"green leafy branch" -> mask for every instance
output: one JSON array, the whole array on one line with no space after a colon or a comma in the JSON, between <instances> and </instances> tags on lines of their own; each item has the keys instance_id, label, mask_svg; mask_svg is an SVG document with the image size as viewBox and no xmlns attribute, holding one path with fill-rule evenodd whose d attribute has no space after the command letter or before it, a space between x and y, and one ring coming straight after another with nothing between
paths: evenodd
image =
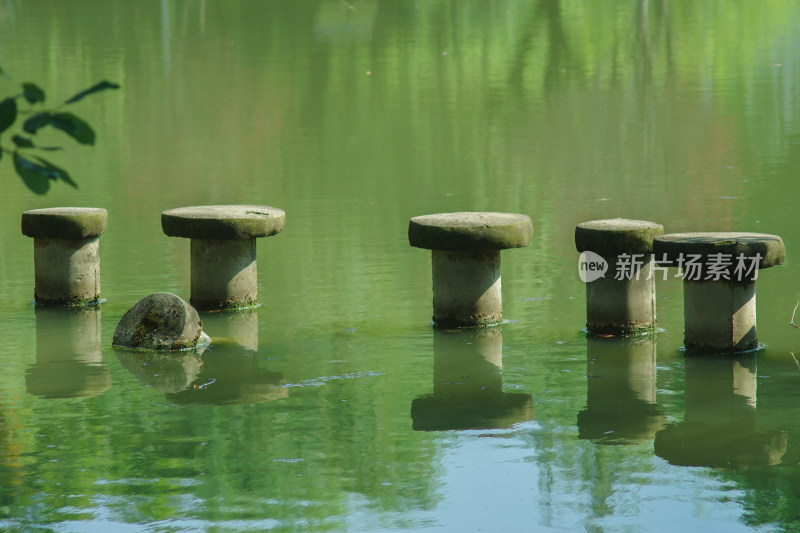
<instances>
[{"instance_id":1,"label":"green leafy branch","mask_svg":"<svg viewBox=\"0 0 800 533\"><path fill-rule=\"evenodd\" d=\"M92 94L109 89L118 89L120 85L107 81L103 81L74 95L52 110L39 110L46 97L44 90L32 83L22 83L22 93L0 100L0 163L5 155L12 156L14 169L27 187L36 194L44 194L49 190L51 182L60 180L73 187L78 188L67 171L36 154L42 152L61 150L60 146L39 146L34 141L34 137L42 128L49 127L62 131L82 145L94 145L97 135L88 123L73 113L60 110L66 105L75 103ZM10 129L20 116L29 115L22 124L22 132L11 136L12 148L2 145L2 135ZM28 109L21 110L18 105L27 101ZM0 67L0 75L5 74Z\"/></svg>"}]
</instances>

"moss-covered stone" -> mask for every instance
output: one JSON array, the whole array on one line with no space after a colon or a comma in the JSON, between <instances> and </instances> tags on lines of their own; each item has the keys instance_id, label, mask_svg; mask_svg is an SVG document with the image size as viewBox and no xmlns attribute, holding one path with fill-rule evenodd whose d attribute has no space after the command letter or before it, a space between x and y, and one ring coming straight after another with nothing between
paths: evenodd
<instances>
[{"instance_id":1,"label":"moss-covered stone","mask_svg":"<svg viewBox=\"0 0 800 533\"><path fill-rule=\"evenodd\" d=\"M420 216L410 219L408 231L409 243L415 247L427 249L447 251L488 251L527 246L532 238L533 227L529 216L520 214L489 212L456 212Z\"/></svg>"},{"instance_id":2,"label":"moss-covered stone","mask_svg":"<svg viewBox=\"0 0 800 533\"><path fill-rule=\"evenodd\" d=\"M163 211L161 219L163 232L168 236L198 239L231 240L243 240L274 235L281 232L285 225L285 212L279 208L257 205L217 205L185 207Z\"/></svg>"},{"instance_id":3,"label":"moss-covered stone","mask_svg":"<svg viewBox=\"0 0 800 533\"><path fill-rule=\"evenodd\" d=\"M123 316L115 330L112 344L116 346L152 350L166 350L171 351L193 348L209 340L202 330L202 323L196 310L181 298L169 293L154 293L140 300Z\"/></svg>"},{"instance_id":4,"label":"moss-covered stone","mask_svg":"<svg viewBox=\"0 0 800 533\"><path fill-rule=\"evenodd\" d=\"M785 248L782 239L777 235L741 232L697 232L695 233L679 233L663 235L655 238L653 250L658 261L663 263L662 258L666 255L666 262L675 264L681 255L685 259L690 255L700 255L699 263L709 263L709 256L713 254L728 254L734 259L741 254L746 258L753 258L759 253L761 257L759 268L762 269L781 264L785 261Z\"/></svg>"},{"instance_id":5,"label":"moss-covered stone","mask_svg":"<svg viewBox=\"0 0 800 533\"><path fill-rule=\"evenodd\" d=\"M578 252L590 251L602 256L615 256L621 253L635 254L650 254L653 250L653 241L656 236L663 234L663 225L647 221L617 218L611 219L589 221L578 224L575 231L575 241Z\"/></svg>"},{"instance_id":6,"label":"moss-covered stone","mask_svg":"<svg viewBox=\"0 0 800 533\"><path fill-rule=\"evenodd\" d=\"M102 235L107 230L108 215L106 209L95 208L58 207L25 211L22 215L21 228L23 235L34 238L73 239L84 240Z\"/></svg>"}]
</instances>

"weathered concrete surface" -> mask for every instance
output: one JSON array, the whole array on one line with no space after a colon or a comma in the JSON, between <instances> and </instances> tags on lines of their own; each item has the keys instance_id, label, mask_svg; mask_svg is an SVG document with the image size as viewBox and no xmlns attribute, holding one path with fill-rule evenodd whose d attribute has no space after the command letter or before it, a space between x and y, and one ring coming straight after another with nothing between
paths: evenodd
<instances>
[{"instance_id":1,"label":"weathered concrete surface","mask_svg":"<svg viewBox=\"0 0 800 533\"><path fill-rule=\"evenodd\" d=\"M604 257L609 266L606 276L586 284L587 318L587 330L593 334L627 335L654 329L656 325L656 302L654 277L647 279L652 260L650 255L641 258L643 264L639 272L639 278L618 280L614 278L617 267L617 256Z\"/></svg>"},{"instance_id":2,"label":"weathered concrete surface","mask_svg":"<svg viewBox=\"0 0 800 533\"><path fill-rule=\"evenodd\" d=\"M591 251L602 256L615 256L621 253L635 254L650 254L653 250L653 241L656 236L663 234L663 225L648 221L617 218L611 219L589 221L578 224L575 231L575 241L578 252Z\"/></svg>"},{"instance_id":3,"label":"weathered concrete surface","mask_svg":"<svg viewBox=\"0 0 800 533\"><path fill-rule=\"evenodd\" d=\"M502 306L499 250L527 246L532 236L533 228L529 217L519 214L488 212L454 212L413 217L410 221L408 231L409 243L413 246L432 250L433 292L434 322L443 327L475 326L499 323L502 318Z\"/></svg>"},{"instance_id":4,"label":"weathered concrete surface","mask_svg":"<svg viewBox=\"0 0 800 533\"><path fill-rule=\"evenodd\" d=\"M751 281L740 282L732 281L694 281L684 280L684 308L685 346L688 350L705 353L733 353L755 349L758 345L756 326L756 305L755 282Z\"/></svg>"},{"instance_id":5,"label":"weathered concrete surface","mask_svg":"<svg viewBox=\"0 0 800 533\"><path fill-rule=\"evenodd\" d=\"M144 298L135 304L122 318L116 328L113 339L113 345L123 347L154 350L166 350L170 351L194 348L208 343L210 339L202 330L202 323L196 310L178 296L168 293L155 293Z\"/></svg>"},{"instance_id":6,"label":"weathered concrete surface","mask_svg":"<svg viewBox=\"0 0 800 533\"><path fill-rule=\"evenodd\" d=\"M684 261L698 255L697 263L703 268L696 276L686 268L684 283L684 313L685 345L688 350L706 353L733 353L755 349L758 345L756 326L755 282L757 270L746 275L736 271L739 266L737 258L740 254L747 258L755 258L756 254L762 256L757 266L759 270L781 264L785 259L785 248L781 238L776 235L738 232L671 233L654 239L654 253L659 263L675 265L681 257ZM705 279L710 276L709 265L716 265L716 269L731 279ZM724 254L729 256L727 266L715 261L711 254Z\"/></svg>"},{"instance_id":7,"label":"weathered concrete surface","mask_svg":"<svg viewBox=\"0 0 800 533\"><path fill-rule=\"evenodd\" d=\"M34 270L35 282L34 297L37 305L83 305L99 301L101 297L100 273L99 237L107 227L107 210L98 208L50 208L23 212L21 226L23 234L34 238Z\"/></svg>"},{"instance_id":8,"label":"weathered concrete surface","mask_svg":"<svg viewBox=\"0 0 800 533\"><path fill-rule=\"evenodd\" d=\"M617 218L591 221L578 224L575 231L576 248L580 252L593 252L601 256L608 264L608 269L604 277L586 283L587 317L587 330L593 334L625 335L655 329L656 323L655 283L650 273L654 237L663 233L663 225L648 221ZM615 279L621 254L639 255L635 260L642 263L638 271L638 280L634 272L629 272L631 278Z\"/></svg>"},{"instance_id":9,"label":"weathered concrete surface","mask_svg":"<svg viewBox=\"0 0 800 533\"><path fill-rule=\"evenodd\" d=\"M34 295L36 305L83 305L98 302L101 298L100 258L98 236L86 240L43 238L34 238L34 276L35 280Z\"/></svg>"},{"instance_id":10,"label":"weathered concrete surface","mask_svg":"<svg viewBox=\"0 0 800 533\"><path fill-rule=\"evenodd\" d=\"M500 251L463 252L432 250L433 291L433 320L438 326L453 327L497 324L502 320L502 308L500 258Z\"/></svg>"},{"instance_id":11,"label":"weathered concrete surface","mask_svg":"<svg viewBox=\"0 0 800 533\"><path fill-rule=\"evenodd\" d=\"M493 251L527 246L532 238L533 226L528 216L519 214L490 212L453 212L412 217L409 224L408 235L411 246L434 250L459 251Z\"/></svg>"},{"instance_id":12,"label":"weathered concrete surface","mask_svg":"<svg viewBox=\"0 0 800 533\"><path fill-rule=\"evenodd\" d=\"M244 307L256 304L258 300L258 286L256 252L256 239L240 240L219 240L191 239L191 304L199 310L209 310Z\"/></svg>"},{"instance_id":13,"label":"weathered concrete surface","mask_svg":"<svg viewBox=\"0 0 800 533\"><path fill-rule=\"evenodd\" d=\"M162 229L167 236L191 238L191 304L202 310L241 308L256 304L258 300L257 289L256 238L274 235L282 231L285 225L285 214L283 210L269 206L249 205L189 206L162 212Z\"/></svg>"},{"instance_id":14,"label":"weathered concrete surface","mask_svg":"<svg viewBox=\"0 0 800 533\"><path fill-rule=\"evenodd\" d=\"M729 254L736 258L740 253L747 257L753 257L759 253L761 257L759 268L762 269L781 264L785 261L785 248L782 239L776 235L758 233L738 232L698 232L694 233L679 233L662 235L655 238L653 248L656 258L661 262L662 256L666 255L667 262L675 263L681 255L697 254L702 257L701 262L707 262L710 254Z\"/></svg>"},{"instance_id":15,"label":"weathered concrete surface","mask_svg":"<svg viewBox=\"0 0 800 533\"><path fill-rule=\"evenodd\" d=\"M172 209L162 212L161 220L164 233L169 236L196 239L227 240L244 240L275 235L284 229L286 216L284 211L278 208L260 205L214 205L210 206L195 206Z\"/></svg>"},{"instance_id":16,"label":"weathered concrete surface","mask_svg":"<svg viewBox=\"0 0 800 533\"><path fill-rule=\"evenodd\" d=\"M80 240L101 236L107 230L108 215L106 209L95 208L58 207L25 211L22 215L21 226L23 235L34 238L45 238Z\"/></svg>"}]
</instances>

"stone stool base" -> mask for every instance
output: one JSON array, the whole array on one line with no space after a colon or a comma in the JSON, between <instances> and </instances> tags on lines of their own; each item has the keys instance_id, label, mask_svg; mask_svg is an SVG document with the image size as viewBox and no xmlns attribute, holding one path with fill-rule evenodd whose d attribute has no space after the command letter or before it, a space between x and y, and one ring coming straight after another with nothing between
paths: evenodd
<instances>
[{"instance_id":1,"label":"stone stool base","mask_svg":"<svg viewBox=\"0 0 800 533\"><path fill-rule=\"evenodd\" d=\"M100 281L99 237L87 239L62 239L34 238L35 288L35 301L37 305L82 305L98 302L101 294Z\"/></svg>"},{"instance_id":2,"label":"stone stool base","mask_svg":"<svg viewBox=\"0 0 800 533\"><path fill-rule=\"evenodd\" d=\"M709 353L731 353L757 349L755 281L696 281L684 280L685 347L689 350Z\"/></svg>"},{"instance_id":3,"label":"stone stool base","mask_svg":"<svg viewBox=\"0 0 800 533\"><path fill-rule=\"evenodd\" d=\"M486 251L478 252L433 250L432 254L434 323L446 327L473 326L496 324L502 320L502 310L500 256L500 251Z\"/></svg>"},{"instance_id":4,"label":"stone stool base","mask_svg":"<svg viewBox=\"0 0 800 533\"><path fill-rule=\"evenodd\" d=\"M191 295L190 302L196 309L205 310L244 307L254 305L258 302L257 281L256 239L231 240L191 239Z\"/></svg>"},{"instance_id":5,"label":"stone stool base","mask_svg":"<svg viewBox=\"0 0 800 533\"><path fill-rule=\"evenodd\" d=\"M586 284L587 316L587 330L593 334L629 334L653 330L656 324L655 285L653 277L647 279L650 269L651 257L644 257L644 263L639 272L639 279L621 280L614 279L614 275L617 270L616 257L604 257L609 266L606 277L602 277Z\"/></svg>"}]
</instances>

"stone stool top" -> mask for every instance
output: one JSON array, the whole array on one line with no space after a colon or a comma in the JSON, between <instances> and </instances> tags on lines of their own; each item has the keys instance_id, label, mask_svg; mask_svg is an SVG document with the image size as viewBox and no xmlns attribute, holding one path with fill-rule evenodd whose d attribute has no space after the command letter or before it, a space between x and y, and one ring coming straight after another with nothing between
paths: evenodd
<instances>
[{"instance_id":1,"label":"stone stool top","mask_svg":"<svg viewBox=\"0 0 800 533\"><path fill-rule=\"evenodd\" d=\"M213 206L198 206L178 208L164 211L161 218L163 232L168 236L199 239L232 240L244 240L275 235L283 230L285 225L285 212L278 208L260 205L217 205Z\"/></svg>"},{"instance_id":2,"label":"stone stool top","mask_svg":"<svg viewBox=\"0 0 800 533\"><path fill-rule=\"evenodd\" d=\"M60 207L56 208L36 209L23 212L21 222L22 235L35 238L80 239L88 239L102 235L107 228L108 215L106 209L100 208L89 208Z\"/></svg>"},{"instance_id":3,"label":"stone stool top","mask_svg":"<svg viewBox=\"0 0 800 533\"><path fill-rule=\"evenodd\" d=\"M785 259L785 249L782 239L777 235L741 232L696 232L694 233L678 233L659 236L655 238L654 247L656 258L659 262L664 263L661 259L666 256L666 263L676 263L681 256L698 255L701 263L711 262L709 256L713 254L723 254L730 255L734 263L740 254L747 258L755 258L756 254L760 255L760 260L758 268L762 269L782 264Z\"/></svg>"},{"instance_id":4,"label":"stone stool top","mask_svg":"<svg viewBox=\"0 0 800 533\"><path fill-rule=\"evenodd\" d=\"M663 225L652 222L639 220L616 218L615 219L597 220L585 222L578 224L575 231L575 239L577 250L582 253L590 251L602 256L615 256L622 253L650 254L653 250L653 239L657 236L663 234Z\"/></svg>"},{"instance_id":5,"label":"stone stool top","mask_svg":"<svg viewBox=\"0 0 800 533\"><path fill-rule=\"evenodd\" d=\"M415 247L434 250L453 251L496 251L509 248L524 247L528 245L532 237L533 227L530 219L527 215L495 212L454 212L411 217L408 230L409 243Z\"/></svg>"}]
</instances>

